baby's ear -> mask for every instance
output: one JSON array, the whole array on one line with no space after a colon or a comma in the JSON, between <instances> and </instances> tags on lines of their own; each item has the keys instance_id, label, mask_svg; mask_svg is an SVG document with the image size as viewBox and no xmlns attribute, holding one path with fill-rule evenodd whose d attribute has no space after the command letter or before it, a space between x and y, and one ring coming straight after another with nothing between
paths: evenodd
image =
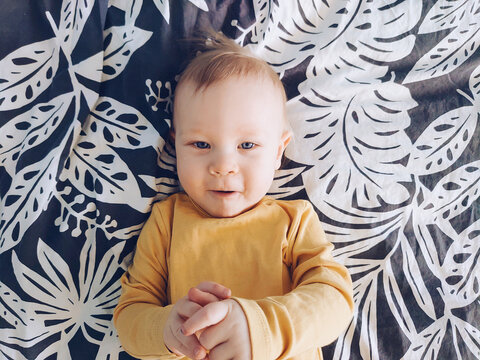
<instances>
[{"instance_id":1,"label":"baby's ear","mask_svg":"<svg viewBox=\"0 0 480 360\"><path fill-rule=\"evenodd\" d=\"M282 156L286 147L287 147L292 138L292 134L291 132L287 130L282 135L279 144L277 153L275 169L278 170L280 167L282 163Z\"/></svg>"}]
</instances>

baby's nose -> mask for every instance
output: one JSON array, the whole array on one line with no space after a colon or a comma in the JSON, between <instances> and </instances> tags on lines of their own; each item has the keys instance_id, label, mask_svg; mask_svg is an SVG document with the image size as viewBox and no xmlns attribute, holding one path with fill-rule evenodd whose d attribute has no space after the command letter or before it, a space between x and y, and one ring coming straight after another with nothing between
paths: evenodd
<instances>
[{"instance_id":1,"label":"baby's nose","mask_svg":"<svg viewBox=\"0 0 480 360\"><path fill-rule=\"evenodd\" d=\"M213 161L209 167L209 172L211 175L218 176L232 175L238 173L238 166L231 156L219 156Z\"/></svg>"}]
</instances>

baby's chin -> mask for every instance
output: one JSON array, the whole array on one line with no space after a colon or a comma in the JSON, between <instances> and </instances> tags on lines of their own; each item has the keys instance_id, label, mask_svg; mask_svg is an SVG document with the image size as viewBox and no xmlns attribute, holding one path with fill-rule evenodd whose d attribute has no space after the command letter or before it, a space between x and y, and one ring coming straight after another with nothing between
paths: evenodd
<instances>
[{"instance_id":1,"label":"baby's chin","mask_svg":"<svg viewBox=\"0 0 480 360\"><path fill-rule=\"evenodd\" d=\"M245 209L221 209L223 210L217 209L213 209L210 211L204 210L211 216L217 218L231 218L239 215L245 212L251 208L247 208Z\"/></svg>"},{"instance_id":2,"label":"baby's chin","mask_svg":"<svg viewBox=\"0 0 480 360\"><path fill-rule=\"evenodd\" d=\"M255 204L251 205L250 203L249 205L234 207L223 207L209 208L207 209L203 208L203 210L209 214L211 216L217 218L230 218L235 217L244 213L248 211L253 208Z\"/></svg>"}]
</instances>

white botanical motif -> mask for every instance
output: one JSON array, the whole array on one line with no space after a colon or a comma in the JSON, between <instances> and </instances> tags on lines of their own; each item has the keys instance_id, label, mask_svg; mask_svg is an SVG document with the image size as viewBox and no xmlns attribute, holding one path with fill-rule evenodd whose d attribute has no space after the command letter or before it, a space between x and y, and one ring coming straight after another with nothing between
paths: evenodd
<instances>
[{"instance_id":1,"label":"white botanical motif","mask_svg":"<svg viewBox=\"0 0 480 360\"><path fill-rule=\"evenodd\" d=\"M427 34L446 30L450 30L448 34L437 44L420 58L404 80L404 83L408 83L420 81L448 74L460 66L471 57L480 46L480 19L479 15L480 3L478 0L455 1L445 0L437 0L429 11L419 29L419 34Z\"/></svg>"},{"instance_id":2,"label":"white botanical motif","mask_svg":"<svg viewBox=\"0 0 480 360\"><path fill-rule=\"evenodd\" d=\"M324 208L323 203L327 203L330 208L341 207L345 200L338 197L339 192L346 194L358 207L372 209L385 203L400 204L409 198L408 190L400 183L411 179L403 163L411 150L411 142L403 130L411 124L407 111L415 106L416 102L411 99L408 89L391 81L366 88L359 94L352 94L351 98L338 98L331 94L322 94L313 89L290 101L287 108L290 120L294 129L294 140L291 147L287 148L286 156L296 161L315 166L302 174L309 197L319 208Z\"/></svg>"},{"instance_id":3,"label":"white botanical motif","mask_svg":"<svg viewBox=\"0 0 480 360\"><path fill-rule=\"evenodd\" d=\"M102 81L110 80L115 77L124 70L130 58L135 51L146 43L152 34L152 33L133 26L125 26L123 27L112 27L104 31L104 49L102 75Z\"/></svg>"},{"instance_id":4,"label":"white botanical motif","mask_svg":"<svg viewBox=\"0 0 480 360\"><path fill-rule=\"evenodd\" d=\"M16 109L33 101L46 89L50 86L53 78L57 72L59 60L59 51L56 37L46 40L24 46L11 53L4 58L0 60L0 111Z\"/></svg>"},{"instance_id":5,"label":"white botanical motif","mask_svg":"<svg viewBox=\"0 0 480 360\"><path fill-rule=\"evenodd\" d=\"M167 23L171 22L170 21L170 7L169 0L152 0L160 12ZM208 12L209 11L208 6L205 0L189 0L192 4L204 11Z\"/></svg>"},{"instance_id":6,"label":"white botanical motif","mask_svg":"<svg viewBox=\"0 0 480 360\"><path fill-rule=\"evenodd\" d=\"M0 199L0 216L2 220L0 224L0 253L7 251L21 240L26 231L37 219L42 211L47 207L55 190L55 184L52 180L56 177L58 170L61 165L61 151L67 144L69 135L75 131L77 123L73 121L72 116L73 97L71 93L59 96L48 103L40 104L32 108L28 118L23 114L13 119L3 126L0 135L0 164L12 179L13 186L6 197ZM58 135L60 129L64 136L59 139L58 146L43 155L40 149L41 157L26 163L22 159L29 156L45 142Z\"/></svg>"},{"instance_id":7,"label":"white botanical motif","mask_svg":"<svg viewBox=\"0 0 480 360\"><path fill-rule=\"evenodd\" d=\"M164 111L169 114L173 114L173 96L171 82L167 80L164 85L161 81L155 81L155 89L151 79L147 79L145 83L147 87L146 99L151 105L152 111L158 111L158 103L165 103L164 107ZM169 94L165 97L161 97L161 91L164 87Z\"/></svg>"},{"instance_id":8,"label":"white botanical motif","mask_svg":"<svg viewBox=\"0 0 480 360\"><path fill-rule=\"evenodd\" d=\"M63 0L60 17L60 23L58 29L58 38L63 41L62 48L63 51L70 55L76 46L83 31L85 25L95 4L95 0Z\"/></svg>"},{"instance_id":9,"label":"white botanical motif","mask_svg":"<svg viewBox=\"0 0 480 360\"><path fill-rule=\"evenodd\" d=\"M100 97L95 107L87 118L83 125L83 129L77 139L77 144L70 154L60 175L60 180L70 182L84 194L108 203L127 203L138 211L145 212L149 210L151 202L151 198L143 198L134 175L127 164L117 153L115 149L119 147L130 149L152 147L159 156L164 143L163 139L147 119L135 109L120 103L112 98L106 98ZM151 188L156 189L155 183L147 183Z\"/></svg>"},{"instance_id":10,"label":"white botanical motif","mask_svg":"<svg viewBox=\"0 0 480 360\"><path fill-rule=\"evenodd\" d=\"M405 337L412 342L403 358L435 358L438 354L450 324L455 324L456 334L454 347L459 359L466 346L472 354L479 356L478 329L457 317L452 311L473 304L480 295L478 259L480 248L472 242L480 233L480 220L473 223L458 234L448 221L470 208L479 198L480 169L478 161L463 165L440 180L432 191L420 182L419 177L445 171L455 164L471 143L478 121L479 69L474 70L470 77L470 89L474 97L463 94L471 104L450 111L433 120L413 143L405 131L411 124L409 112L418 105L407 88L395 82L394 75L388 81L386 61L398 61L412 51L416 37L407 34L420 18L420 2L398 2L388 5L371 2L329 2L317 3L306 1L282 3L260 1L255 3L258 22L243 31L237 42L242 43L251 33L251 49L274 66L281 75L301 63L307 63L306 80L298 85L299 95L289 100L287 108L295 139L287 149L287 157L308 167L300 173L308 196L326 219L325 230L334 242L341 245L335 252L337 258L348 266L354 279L354 294L358 309L353 322L337 343L334 358L349 359L355 335L359 334L359 351L362 358L381 358L378 347L377 302L384 296ZM478 48L477 19L472 19L468 14L478 12L477 1L451 2L440 1L430 11L425 19L435 20L439 9L449 14L449 28L455 28L435 50L425 55L409 73L404 83L434 76L441 62L443 74L461 65ZM441 283L440 295L445 305L445 315L438 318L430 292L425 283L409 238L404 235L412 225L414 236L430 271ZM418 305L431 320L431 327L418 332L409 304L405 302L392 261L398 253L403 255L405 278ZM429 229L433 224L452 240L444 256L436 252L436 241ZM388 248L383 256L372 259L367 254L382 244ZM438 31L425 20L420 28L422 32ZM435 51L445 52L443 58L434 55ZM465 39L461 45L456 43L460 36ZM419 69L421 61L429 70ZM411 11L411 5L418 6L418 11ZM381 22L373 21L375 17L385 19ZM458 51L459 59L450 55ZM383 34L374 38L371 34Z\"/></svg>"},{"instance_id":11,"label":"white botanical motif","mask_svg":"<svg viewBox=\"0 0 480 360\"><path fill-rule=\"evenodd\" d=\"M55 353L64 360L71 359L68 343L80 330L87 341L100 346L98 359L117 358L120 351L120 345L111 321L104 315L112 313L122 290L118 281L113 281L120 267L120 254L124 246L124 241L111 247L96 265L96 251L95 228L91 228L79 257L80 261L79 273L75 277L71 272L70 267L64 259L39 238L36 254L41 267L42 273L34 271L20 261L14 251L11 257L15 276L23 291L37 301L33 302L22 301L18 295L1 283L0 290L7 307L3 307L5 318L13 327L0 329L1 338L0 351L16 358L20 353L16 350L17 346L29 347L35 345L48 338L59 335L61 339L52 346L48 346L36 356L36 360L45 359Z\"/></svg>"},{"instance_id":12,"label":"white botanical motif","mask_svg":"<svg viewBox=\"0 0 480 360\"><path fill-rule=\"evenodd\" d=\"M272 185L269 190L268 195L277 198L285 198L296 194L303 189L303 186L289 186L288 183L296 178L296 177L301 176L302 172L306 170L306 166L302 166L298 168L288 169L280 169L275 172L275 176Z\"/></svg>"}]
</instances>

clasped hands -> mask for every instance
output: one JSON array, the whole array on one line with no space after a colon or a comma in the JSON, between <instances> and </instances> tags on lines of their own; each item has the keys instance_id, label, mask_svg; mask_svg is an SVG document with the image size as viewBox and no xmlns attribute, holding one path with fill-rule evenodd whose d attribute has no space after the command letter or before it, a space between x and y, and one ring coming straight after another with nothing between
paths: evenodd
<instances>
[{"instance_id":1,"label":"clasped hands","mask_svg":"<svg viewBox=\"0 0 480 360\"><path fill-rule=\"evenodd\" d=\"M164 330L164 342L168 349L179 356L186 356L193 359L225 360L229 359L240 360L251 360L251 352L248 326L246 317L240 305L234 300L230 298L231 290L215 282L203 282L190 289L187 295L179 300L173 307Z\"/></svg>"}]
</instances>

